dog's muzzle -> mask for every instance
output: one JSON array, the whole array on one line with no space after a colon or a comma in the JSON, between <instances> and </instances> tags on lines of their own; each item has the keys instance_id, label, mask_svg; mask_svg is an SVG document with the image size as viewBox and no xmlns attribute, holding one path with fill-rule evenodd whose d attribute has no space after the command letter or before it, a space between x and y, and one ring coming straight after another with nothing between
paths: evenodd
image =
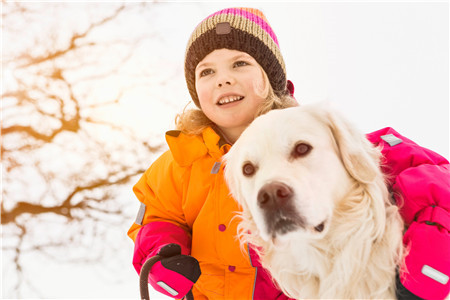
<instances>
[{"instance_id":1,"label":"dog's muzzle","mask_svg":"<svg viewBox=\"0 0 450 300\"><path fill-rule=\"evenodd\" d=\"M294 204L294 197L295 195L293 189L287 185L281 182L272 182L267 184L266 184L259 190L257 198L258 205L262 211L268 232L273 238L278 234L284 234L295 230L299 227L305 227L305 220L297 211Z\"/></svg>"}]
</instances>

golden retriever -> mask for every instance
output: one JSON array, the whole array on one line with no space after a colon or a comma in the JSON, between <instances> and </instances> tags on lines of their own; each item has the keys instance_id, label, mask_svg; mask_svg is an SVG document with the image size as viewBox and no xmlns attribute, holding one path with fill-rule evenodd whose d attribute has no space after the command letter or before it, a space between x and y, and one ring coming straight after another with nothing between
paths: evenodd
<instances>
[{"instance_id":1,"label":"golden retriever","mask_svg":"<svg viewBox=\"0 0 450 300\"><path fill-rule=\"evenodd\" d=\"M395 273L403 258L402 234L403 223L397 206L393 204L380 168L380 152L346 120L328 105L317 104L272 111L256 119L243 133L224 158L226 164L225 177L231 193L243 208L239 229L239 237L242 245L249 243L256 246L262 264L270 273L274 281L285 294L292 298L337 298L346 299L365 298L380 299L395 298Z\"/></svg>"}]
</instances>

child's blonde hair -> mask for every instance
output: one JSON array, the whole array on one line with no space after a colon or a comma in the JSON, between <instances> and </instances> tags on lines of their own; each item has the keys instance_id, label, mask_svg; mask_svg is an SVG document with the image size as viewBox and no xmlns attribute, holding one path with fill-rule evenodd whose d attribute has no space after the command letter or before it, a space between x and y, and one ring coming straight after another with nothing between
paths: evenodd
<instances>
[{"instance_id":1,"label":"child's blonde hair","mask_svg":"<svg viewBox=\"0 0 450 300\"><path fill-rule=\"evenodd\" d=\"M175 121L177 130L179 130L187 134L200 135L205 128L214 126L214 124L204 113L201 109L187 109L185 108L182 113L176 116ZM263 75L264 89L258 91L261 96L266 99L261 106L255 113L255 118L271 110L291 107L299 105L293 97L288 94L285 94L281 96L277 96L270 83L267 75L261 66L261 70Z\"/></svg>"}]
</instances>

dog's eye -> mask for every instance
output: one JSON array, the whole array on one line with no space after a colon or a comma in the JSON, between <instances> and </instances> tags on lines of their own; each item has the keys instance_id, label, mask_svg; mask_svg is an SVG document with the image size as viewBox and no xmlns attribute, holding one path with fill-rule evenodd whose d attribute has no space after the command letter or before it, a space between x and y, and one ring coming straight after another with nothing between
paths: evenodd
<instances>
[{"instance_id":1,"label":"dog's eye","mask_svg":"<svg viewBox=\"0 0 450 300\"><path fill-rule=\"evenodd\" d=\"M256 168L253 164L249 163L245 163L243 166L242 171L245 176L251 176L255 173L256 169Z\"/></svg>"},{"instance_id":2,"label":"dog's eye","mask_svg":"<svg viewBox=\"0 0 450 300\"><path fill-rule=\"evenodd\" d=\"M292 156L295 158L300 157L302 157L306 155L312 150L312 146L309 145L305 143L300 143L296 144L292 152Z\"/></svg>"}]
</instances>

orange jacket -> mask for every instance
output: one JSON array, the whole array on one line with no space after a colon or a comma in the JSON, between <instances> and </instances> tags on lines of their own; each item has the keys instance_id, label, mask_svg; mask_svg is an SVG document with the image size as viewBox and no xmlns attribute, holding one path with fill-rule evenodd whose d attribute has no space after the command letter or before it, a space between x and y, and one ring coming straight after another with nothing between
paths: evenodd
<instances>
[{"instance_id":1,"label":"orange jacket","mask_svg":"<svg viewBox=\"0 0 450 300\"><path fill-rule=\"evenodd\" d=\"M206 128L201 136L187 135L178 131L171 131L166 134L166 139L170 149L157 159L145 173L133 189L137 197L146 207L141 225L133 224L127 234L136 242L134 262L138 272L148 256L156 254L158 247L170 242L181 244L185 254L189 253L199 261L202 273L193 290L195 299L252 299L256 269L252 267L248 254L241 250L236 236L239 219L233 218L240 207L230 195L223 177L223 165L220 164L222 156L229 150L230 145L224 143L212 128ZM139 230L152 222L156 224L172 224L183 230L185 236L178 234L178 242L176 230L171 230L170 233L160 231L158 237L151 236L145 240L146 236L139 239L139 246L136 240ZM192 239L186 242L186 236Z\"/></svg>"},{"instance_id":2,"label":"orange jacket","mask_svg":"<svg viewBox=\"0 0 450 300\"><path fill-rule=\"evenodd\" d=\"M134 191L140 201L146 205L146 211L142 221L143 226L134 223L127 234L136 242L133 262L138 271L147 258L157 253L160 246L170 243L179 243L184 254L192 254L200 263L202 274L193 290L195 299L271 299L288 299L273 284L267 273L261 266L254 252L248 248L254 267L253 268L248 255L240 250L239 243L236 238L237 218L233 218L235 212L241 210L230 196L223 178L223 166L217 167L223 155L228 151L230 146L223 143L213 129L207 127L202 136L189 136L177 131L168 132L166 137L170 150L163 154L145 173L135 186ZM423 294L425 298L443 298L439 295L447 295L450 282L444 285L425 276L417 266L425 259L438 260L437 266L444 269L450 265L447 248L443 244L448 242L448 194L448 160L429 150L421 147L389 128L386 128L368 135L369 140L377 146L382 146L385 168L393 182L393 189L403 196L404 204L402 212L407 224L412 223L405 235L404 242L410 244L410 258L406 260L408 275L403 278L399 290L405 293L405 287L418 295ZM431 209L440 209L440 214L425 214ZM399 144L390 144L386 137L403 142ZM399 295L405 299L412 293L408 291L405 295ZM417 220L407 217L413 215L419 216ZM431 251L437 255L421 255ZM447 215L442 213L447 208ZM418 179L422 184L417 185Z\"/></svg>"}]
</instances>

